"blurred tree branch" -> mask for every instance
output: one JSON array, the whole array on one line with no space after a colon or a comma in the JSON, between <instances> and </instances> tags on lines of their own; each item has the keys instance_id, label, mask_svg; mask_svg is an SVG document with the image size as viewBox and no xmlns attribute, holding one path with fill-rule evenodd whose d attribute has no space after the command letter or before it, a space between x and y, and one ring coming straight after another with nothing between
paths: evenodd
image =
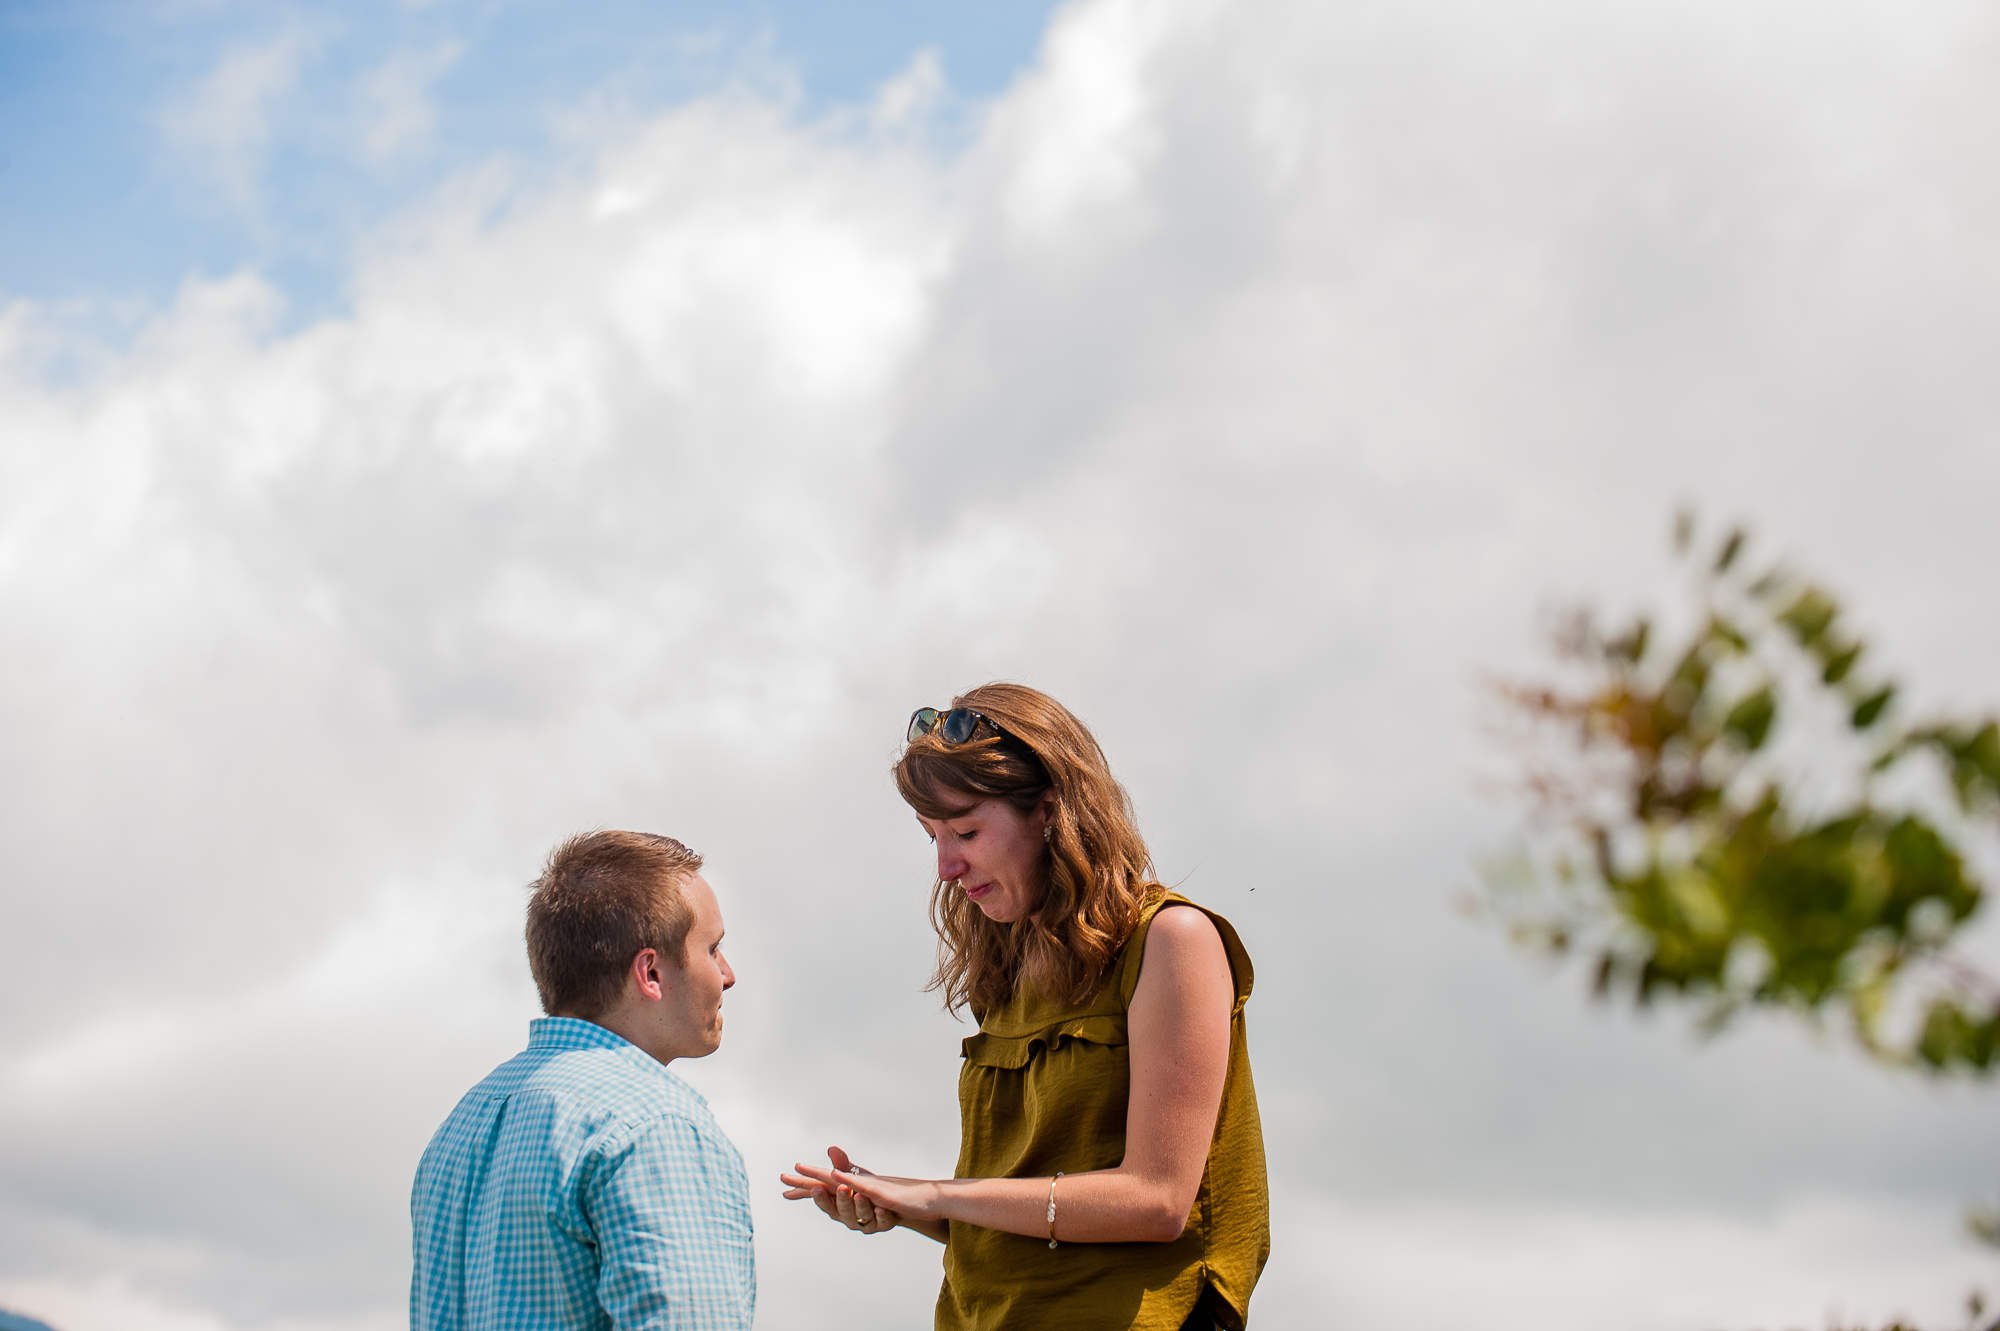
<instances>
[{"instance_id":1,"label":"blurred tree branch","mask_svg":"<svg viewBox=\"0 0 2000 1331\"><path fill-rule=\"evenodd\" d=\"M1935 1075L1991 1076L2000 1066L2000 983L1954 948L1987 895L1968 864L1975 837L1992 849L2000 818L2000 726L1991 717L1903 719L1897 684L1868 670L1866 641L1849 630L1836 597L1780 565L1748 570L1742 529L1703 549L1686 514L1676 520L1674 547L1692 574L1692 617L1678 633L1662 634L1647 617L1608 631L1589 610L1574 611L1554 633L1558 680L1496 686L1521 759L1518 782L1533 811L1533 832L1521 854L1490 866L1479 908L1501 922L1517 944L1549 954L1587 957L1599 998L1691 1001L1711 1034L1749 1007L1787 1008L1814 1020L1839 1012L1864 1050L1878 1061ZM1966 1228L1977 1241L2000 1248L2000 1208L1971 1208ZM1975 1297L1969 1322L1979 1326L1984 1306Z\"/></svg>"},{"instance_id":2,"label":"blurred tree branch","mask_svg":"<svg viewBox=\"0 0 2000 1331\"><path fill-rule=\"evenodd\" d=\"M1589 611L1574 612L1556 632L1557 681L1511 682L1497 687L1521 760L1519 781L1533 808L1535 833L1520 856L1489 868L1482 906L1528 948L1588 958L1600 997L1691 1001L1712 1031L1748 1006L1844 1015L1861 1046L1878 1060L1935 1074L1992 1075L2000 1036L2000 983L1953 948L1986 896L1967 861L1971 838L1993 836L2000 817L2000 727L1991 718L1902 719L1898 686L1867 669L1867 644L1850 630L1834 596L1781 566L1746 569L1746 535L1739 529L1704 548L1688 516L1676 523L1675 548L1692 572L1694 618L1669 634L1644 617L1609 631Z\"/></svg>"}]
</instances>

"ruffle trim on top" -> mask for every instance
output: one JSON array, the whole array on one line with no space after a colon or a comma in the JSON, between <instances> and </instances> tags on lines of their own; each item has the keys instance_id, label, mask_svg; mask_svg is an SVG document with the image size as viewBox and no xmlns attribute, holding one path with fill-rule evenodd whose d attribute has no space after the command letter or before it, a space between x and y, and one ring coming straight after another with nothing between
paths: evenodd
<instances>
[{"instance_id":1,"label":"ruffle trim on top","mask_svg":"<svg viewBox=\"0 0 2000 1331\"><path fill-rule=\"evenodd\" d=\"M1116 1016L1100 1015L1067 1018L1029 1036L1008 1037L982 1032L963 1038L963 1057L973 1065L1012 1070L1027 1066L1039 1050L1056 1048L1067 1038L1105 1046L1123 1046L1129 1043L1125 1018L1122 1014Z\"/></svg>"}]
</instances>

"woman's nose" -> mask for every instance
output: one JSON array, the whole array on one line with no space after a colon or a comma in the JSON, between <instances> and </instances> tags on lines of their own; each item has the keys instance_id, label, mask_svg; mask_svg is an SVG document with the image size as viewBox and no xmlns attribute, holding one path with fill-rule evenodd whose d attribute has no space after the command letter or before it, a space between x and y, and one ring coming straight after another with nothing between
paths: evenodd
<instances>
[{"instance_id":1,"label":"woman's nose","mask_svg":"<svg viewBox=\"0 0 2000 1331\"><path fill-rule=\"evenodd\" d=\"M949 882L961 877L970 867L965 859L954 851L948 849L941 841L938 847L938 876L941 881Z\"/></svg>"}]
</instances>

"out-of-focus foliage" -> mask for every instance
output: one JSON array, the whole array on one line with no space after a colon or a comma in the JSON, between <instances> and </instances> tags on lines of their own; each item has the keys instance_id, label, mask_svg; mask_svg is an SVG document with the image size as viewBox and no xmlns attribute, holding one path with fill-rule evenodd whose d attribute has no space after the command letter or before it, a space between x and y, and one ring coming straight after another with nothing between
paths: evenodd
<instances>
[{"instance_id":1,"label":"out-of-focus foliage","mask_svg":"<svg viewBox=\"0 0 2000 1331\"><path fill-rule=\"evenodd\" d=\"M1984 1308L1975 1297L1971 1316L1966 1325L1967 1331L2000 1331L2000 1318L1989 1321L1980 1321ZM1898 1320L1880 1329L1880 1331L1921 1331L1916 1325ZM1871 1328L1856 1326L1850 1331L1872 1331ZM1831 1331L1848 1331L1848 1329L1836 1326Z\"/></svg>"},{"instance_id":2,"label":"out-of-focus foliage","mask_svg":"<svg viewBox=\"0 0 2000 1331\"><path fill-rule=\"evenodd\" d=\"M2000 1331L2000 1318L1987 1319L1988 1310L1982 1295L1976 1292L1967 1299L1967 1317L1964 1331ZM1882 1331L1920 1331L1917 1327L1900 1319L1880 1329ZM1847 1331L1847 1327L1833 1326L1830 1331ZM1869 1331L1869 1328L1857 1326L1851 1331Z\"/></svg>"},{"instance_id":3,"label":"out-of-focus foliage","mask_svg":"<svg viewBox=\"0 0 2000 1331\"><path fill-rule=\"evenodd\" d=\"M2000 1034L2000 985L1953 952L1953 943L1986 895L1968 862L1969 837L1993 835L2000 805L2000 727L1991 718L1903 720L1896 685L1866 669L1866 644L1850 630L1833 595L1780 567L1747 570L1743 532L1701 549L1688 518L1676 525L1676 547L1694 572L1695 617L1670 635L1645 618L1609 632L1588 611L1575 614L1557 632L1559 683L1503 685L1509 719L1522 723L1523 782L1536 807L1538 836L1523 859L1489 874L1485 905L1527 946L1589 958L1599 995L1694 1000L1711 1029L1755 1004L1845 1015L1864 1048L1883 1060L1936 1072L1993 1073Z\"/></svg>"},{"instance_id":4,"label":"out-of-focus foliage","mask_svg":"<svg viewBox=\"0 0 2000 1331\"><path fill-rule=\"evenodd\" d=\"M2000 1247L2000 1207L1979 1205L1971 1208L1966 1217L1967 1228L1976 1239L1990 1246Z\"/></svg>"}]
</instances>

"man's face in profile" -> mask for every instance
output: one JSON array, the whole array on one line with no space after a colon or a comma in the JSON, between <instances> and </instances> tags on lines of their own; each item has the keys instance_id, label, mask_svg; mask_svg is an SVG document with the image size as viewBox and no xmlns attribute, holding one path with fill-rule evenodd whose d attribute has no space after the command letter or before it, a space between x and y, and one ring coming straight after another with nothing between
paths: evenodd
<instances>
[{"instance_id":1,"label":"man's face in profile","mask_svg":"<svg viewBox=\"0 0 2000 1331\"><path fill-rule=\"evenodd\" d=\"M720 1047L723 1026L722 1001L724 992L735 984L735 975L722 950L724 923L714 891L698 873L686 882L683 893L694 916L687 935L684 963L680 968L662 968L662 1002L659 1016L661 1036L673 1046L671 1057L704 1057Z\"/></svg>"}]
</instances>

